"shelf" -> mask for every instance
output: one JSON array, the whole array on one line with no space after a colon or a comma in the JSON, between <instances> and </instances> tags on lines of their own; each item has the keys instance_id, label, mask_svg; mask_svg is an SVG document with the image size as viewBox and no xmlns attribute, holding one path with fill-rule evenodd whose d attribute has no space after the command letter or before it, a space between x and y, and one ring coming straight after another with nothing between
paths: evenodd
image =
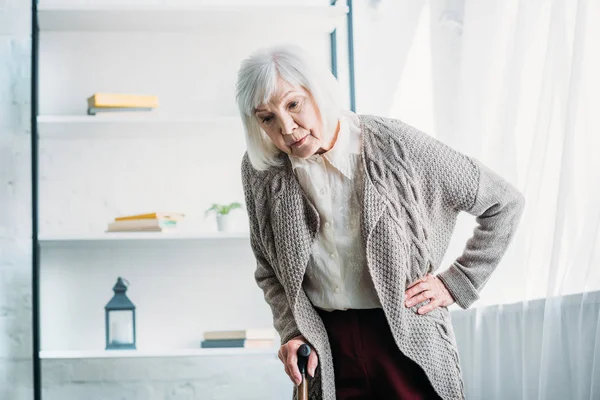
<instances>
[{"instance_id":1,"label":"shelf","mask_svg":"<svg viewBox=\"0 0 600 400\"><path fill-rule=\"evenodd\" d=\"M217 233L219 232L195 233L173 233L151 232L122 232L117 233L105 233L94 235L43 235L39 236L40 247L60 247L113 245L138 243L154 246L159 242L170 243L196 243L200 241L237 241L235 240L249 241L249 233L245 232Z\"/></svg>"},{"instance_id":2,"label":"shelf","mask_svg":"<svg viewBox=\"0 0 600 400\"><path fill-rule=\"evenodd\" d=\"M274 348L260 349L234 348L212 349L200 349L164 350L153 351L143 350L119 350L107 351L103 350L91 351L40 351L40 359L86 359L109 358L125 358L148 357L179 357L200 356L204 357L211 356L231 356L264 355L276 357L278 349Z\"/></svg>"},{"instance_id":3,"label":"shelf","mask_svg":"<svg viewBox=\"0 0 600 400\"><path fill-rule=\"evenodd\" d=\"M243 132L243 127L240 117L236 116L175 117L170 117L150 115L122 115L98 116L76 115L42 115L37 117L38 127L38 134L41 139L70 139L138 137L162 137L167 138L179 135L195 135L226 130Z\"/></svg>"},{"instance_id":4,"label":"shelf","mask_svg":"<svg viewBox=\"0 0 600 400\"><path fill-rule=\"evenodd\" d=\"M347 6L340 1L340 5L332 6L303 5L287 6L283 5L271 6L237 6L233 5L176 6L159 5L155 6L125 5L97 5L47 4L43 2L37 7L40 31L129 31L162 32L200 31L211 32L229 30L244 32L253 31L274 31L278 29L291 30L299 27L304 31L316 31L331 32L347 13Z\"/></svg>"}]
</instances>

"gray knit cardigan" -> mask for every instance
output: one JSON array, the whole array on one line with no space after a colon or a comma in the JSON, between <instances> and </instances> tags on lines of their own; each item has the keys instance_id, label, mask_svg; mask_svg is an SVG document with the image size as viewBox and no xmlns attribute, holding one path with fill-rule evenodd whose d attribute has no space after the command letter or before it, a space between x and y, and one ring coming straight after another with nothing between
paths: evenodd
<instances>
[{"instance_id":1,"label":"gray knit cardigan","mask_svg":"<svg viewBox=\"0 0 600 400\"><path fill-rule=\"evenodd\" d=\"M399 120L359 114L363 136L361 184L362 188L361 231L367 257L367 265L395 340L400 350L423 369L438 394L444 399L464 399L464 386L455 336L447 307L440 307L424 315L416 313L428 300L407 308L404 304L404 293L408 285L420 277L437 271L449 243L458 213L463 210L476 217L477 225L461 256L445 270L437 274L461 308L466 309L474 302L505 252L517 227L524 205L524 196L508 182L474 158L469 157ZM293 172L288 156L281 152L282 167L259 171L253 168L246 152L241 165L243 185L251 232L251 246L257 262L255 274L256 281L272 311L274 326L280 335L282 344L301 333L319 355L319 365L314 378L309 378L310 399L335 400L334 372L329 341L322 321L302 288L304 274L320 224L318 213L301 188Z\"/></svg>"}]
</instances>

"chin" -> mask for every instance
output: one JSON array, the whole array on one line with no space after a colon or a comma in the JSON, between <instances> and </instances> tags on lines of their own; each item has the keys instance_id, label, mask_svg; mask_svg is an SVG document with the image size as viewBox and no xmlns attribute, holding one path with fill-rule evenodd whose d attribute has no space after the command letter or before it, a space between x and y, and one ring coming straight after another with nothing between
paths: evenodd
<instances>
[{"instance_id":1,"label":"chin","mask_svg":"<svg viewBox=\"0 0 600 400\"><path fill-rule=\"evenodd\" d=\"M312 146L299 149L295 149L291 148L290 150L292 155L293 155L300 158L307 158L313 155L318 151L320 147L317 145L312 144Z\"/></svg>"},{"instance_id":2,"label":"chin","mask_svg":"<svg viewBox=\"0 0 600 400\"><path fill-rule=\"evenodd\" d=\"M298 157L304 158L307 158L313 155L317 152L319 148L317 147L318 148L303 150L305 151L299 152L295 155Z\"/></svg>"}]
</instances>

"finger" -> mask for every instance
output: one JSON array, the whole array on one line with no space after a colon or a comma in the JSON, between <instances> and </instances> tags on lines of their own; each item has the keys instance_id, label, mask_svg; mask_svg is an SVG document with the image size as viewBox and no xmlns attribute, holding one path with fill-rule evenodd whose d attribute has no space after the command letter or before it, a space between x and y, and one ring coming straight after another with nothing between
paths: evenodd
<instances>
[{"instance_id":1,"label":"finger","mask_svg":"<svg viewBox=\"0 0 600 400\"><path fill-rule=\"evenodd\" d=\"M406 291L406 299L410 299L411 297L431 288L429 282L420 282L415 286Z\"/></svg>"},{"instance_id":2,"label":"finger","mask_svg":"<svg viewBox=\"0 0 600 400\"><path fill-rule=\"evenodd\" d=\"M298 384L292 374L286 366L286 373L288 376L293 385L295 385L297 386Z\"/></svg>"},{"instance_id":3,"label":"finger","mask_svg":"<svg viewBox=\"0 0 600 400\"><path fill-rule=\"evenodd\" d=\"M420 278L408 286L407 289L411 288L412 287L421 282L424 282L425 281L425 277L421 277L423 278Z\"/></svg>"},{"instance_id":4,"label":"finger","mask_svg":"<svg viewBox=\"0 0 600 400\"><path fill-rule=\"evenodd\" d=\"M281 347L278 355L284 366L284 370L292 382L293 383L295 383L292 374L288 365L286 361L287 361L287 352L288 354L287 348L287 344Z\"/></svg>"},{"instance_id":5,"label":"finger","mask_svg":"<svg viewBox=\"0 0 600 400\"><path fill-rule=\"evenodd\" d=\"M434 292L430 290L427 290L414 297L406 301L406 306L409 307L424 301L433 297L434 296Z\"/></svg>"},{"instance_id":6,"label":"finger","mask_svg":"<svg viewBox=\"0 0 600 400\"><path fill-rule=\"evenodd\" d=\"M419 307L418 313L421 314L425 314L430 312L434 309L438 307L440 302L436 300L437 301L433 301L424 306L420 308Z\"/></svg>"},{"instance_id":7,"label":"finger","mask_svg":"<svg viewBox=\"0 0 600 400\"><path fill-rule=\"evenodd\" d=\"M309 356L308 365L308 372L310 376L314 378L315 371L318 365L318 357L315 351L313 350Z\"/></svg>"},{"instance_id":8,"label":"finger","mask_svg":"<svg viewBox=\"0 0 600 400\"><path fill-rule=\"evenodd\" d=\"M289 365L288 367L287 363L284 363L284 369L286 374L290 379L294 384L294 380L289 370Z\"/></svg>"},{"instance_id":9,"label":"finger","mask_svg":"<svg viewBox=\"0 0 600 400\"><path fill-rule=\"evenodd\" d=\"M297 361L298 361L296 353L296 351L288 351L287 356L286 365L290 372L290 377L292 377L295 384L298 385L302 382L302 378L298 368Z\"/></svg>"},{"instance_id":10,"label":"finger","mask_svg":"<svg viewBox=\"0 0 600 400\"><path fill-rule=\"evenodd\" d=\"M287 345L282 345L278 353L278 356L281 361L285 364L287 356Z\"/></svg>"}]
</instances>

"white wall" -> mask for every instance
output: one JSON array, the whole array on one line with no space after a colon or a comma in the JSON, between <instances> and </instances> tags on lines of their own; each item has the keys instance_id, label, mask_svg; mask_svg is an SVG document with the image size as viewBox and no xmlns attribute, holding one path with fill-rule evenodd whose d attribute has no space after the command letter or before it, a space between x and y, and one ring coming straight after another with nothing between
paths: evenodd
<instances>
[{"instance_id":1,"label":"white wall","mask_svg":"<svg viewBox=\"0 0 600 400\"><path fill-rule=\"evenodd\" d=\"M138 307L139 346L196 347L204 329L222 329L270 323L270 312L252 278L253 262L247 241L238 240L224 244L211 242L192 248L171 247L168 257L158 247L144 250L111 247L42 249L43 347L71 348L103 346L103 309L117 274L130 278L130 294ZM185 211L189 230L215 230L214 219L203 219L203 211L213 202L241 200L239 164L243 150L242 132L223 129L182 137L166 130L169 139L143 138L115 139L120 133L111 131L110 138L63 138L40 138L40 235L72 235L101 233L115 215L147 210ZM40 115L85 114L85 99L94 92L107 91L143 92L160 95L162 114L236 115L233 91L237 63L254 47L287 39L303 42L329 65L328 35L317 47L301 32L253 38L247 35L224 38L170 34L158 35L65 34L56 32L42 34L40 48ZM31 330L31 222L30 119L31 9L28 1L0 1L0 244L0 399L32 399ZM158 359L160 386L147 379L135 388L123 389L124 382L93 382L96 371L110 369L110 360L89 369L77 367L75 360L44 361L44 396L76 399L94 392L108 399L120 392L146 399L153 398L185 399L204 395L213 387L213 397L239 398L250 391L259 398L280 398L292 388L278 360L274 357L238 360L228 358L215 362ZM197 383L168 382L180 372L180 364L197 362ZM63 383L75 376L80 384L89 380L92 385L78 392ZM233 1L228 4L281 4L281 1L247 2ZM60 332L72 340L64 347L57 337ZM138 370L135 360L120 371ZM257 379L251 368L257 368L266 375ZM243 230L244 214L239 213L238 227ZM186 331L185 335L169 335L172 330ZM201 4L183 0L169 4ZM311 1L322 6L329 1Z\"/></svg>"},{"instance_id":2,"label":"white wall","mask_svg":"<svg viewBox=\"0 0 600 400\"><path fill-rule=\"evenodd\" d=\"M28 1L0 1L0 399L23 400L32 398L32 380L31 287L31 210L30 159L30 78L31 74L30 5Z\"/></svg>"},{"instance_id":3,"label":"white wall","mask_svg":"<svg viewBox=\"0 0 600 400\"><path fill-rule=\"evenodd\" d=\"M131 282L127 294L136 307L137 325L137 346L138 350L198 349L205 330L234 330L270 327L272 323L270 311L253 279L253 262L248 239L179 242L138 245L114 243L48 248L43 251L44 261L42 272L42 349L51 351L90 350L103 350L105 346L104 307L113 295L112 289L119 275Z\"/></svg>"},{"instance_id":4,"label":"white wall","mask_svg":"<svg viewBox=\"0 0 600 400\"><path fill-rule=\"evenodd\" d=\"M235 102L235 84L238 65L256 47L283 42L297 42L329 67L330 61L329 35L289 28L286 32L268 35L234 32L182 33L42 32L40 47L40 114L44 116L85 115L87 97L97 92L116 92L150 94L159 96L158 118L203 118L210 122L197 125L197 132L161 123L152 126L152 133L112 130L108 132L75 128L50 128L53 135L45 135L48 124L40 125L40 237L102 235L108 222L117 216L141 212L174 211L187 214L181 230L188 233L217 231L214 216L205 219L204 212L212 203L244 202L239 165L246 146ZM51 246L41 246L42 351L104 350L104 307L112 295L112 287L119 275L130 281L128 295L137 307L137 349L152 351L198 348L205 330L272 327L272 314L253 278L255 263L247 238L223 240L157 241L138 246L117 242ZM273 351L272 355L251 356L167 357L156 359L44 359L44 396L50 398L113 398L120 389L127 399L258 398L280 399L291 393L291 385ZM247 231L247 215L238 209L235 229ZM279 2L231 1L226 4L283 4ZM285 3L328 5L330 1L290 2ZM187 4L183 1L155 1L151 4ZM197 6L211 2L186 2Z\"/></svg>"},{"instance_id":5,"label":"white wall","mask_svg":"<svg viewBox=\"0 0 600 400\"><path fill-rule=\"evenodd\" d=\"M111 287L120 275L131 281L130 295L137 307L139 348L187 348L198 346L204 330L267 327L272 325L271 314L252 276L255 262L247 241L203 242L191 248L130 249L109 247L91 250L84 248L42 252L42 350L98 349L104 346L103 308L112 295ZM130 136L126 132L114 131L91 135L86 131L70 130L47 137L42 132L40 144L40 235L95 235L103 233L108 222L120 215L156 211L185 212L184 231L216 232L215 216L204 218L204 212L213 203L243 202L240 167L245 145L241 123L228 122L223 124L199 124L197 132L179 132L175 126L163 123L164 131ZM299 43L326 65L330 65L329 34L292 29L267 35L263 33L217 31L192 33L100 32L42 32L40 48L40 115L85 115L87 97L97 92L115 92L150 94L159 96L158 118L239 118L234 95L239 63L259 46L285 42ZM236 229L247 230L247 218L244 211L237 210Z\"/></svg>"}]
</instances>

